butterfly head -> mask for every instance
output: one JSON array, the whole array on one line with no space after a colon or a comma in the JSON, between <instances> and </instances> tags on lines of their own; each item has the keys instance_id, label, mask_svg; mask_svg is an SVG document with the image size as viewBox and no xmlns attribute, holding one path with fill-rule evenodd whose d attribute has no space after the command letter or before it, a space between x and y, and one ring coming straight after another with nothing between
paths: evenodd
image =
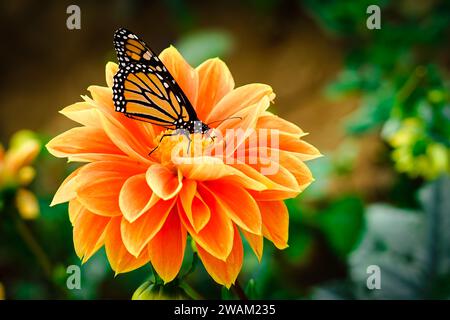
<instances>
[{"instance_id":1,"label":"butterfly head","mask_svg":"<svg viewBox=\"0 0 450 320\"><path fill-rule=\"evenodd\" d=\"M211 128L206 124L201 121L197 120L198 121L192 121L190 127L189 125L190 133L201 133L203 134L208 132Z\"/></svg>"}]
</instances>

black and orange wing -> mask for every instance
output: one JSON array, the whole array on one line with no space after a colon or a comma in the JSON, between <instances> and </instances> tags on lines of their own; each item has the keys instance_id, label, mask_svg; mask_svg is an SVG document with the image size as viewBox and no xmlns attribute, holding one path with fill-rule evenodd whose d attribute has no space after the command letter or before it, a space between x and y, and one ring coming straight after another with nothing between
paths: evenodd
<instances>
[{"instance_id":1,"label":"black and orange wing","mask_svg":"<svg viewBox=\"0 0 450 320\"><path fill-rule=\"evenodd\" d=\"M149 64L156 55L152 51L143 41L138 38L135 34L124 28L120 28L115 32L113 41L120 65L123 66L130 63L134 63Z\"/></svg>"},{"instance_id":2,"label":"black and orange wing","mask_svg":"<svg viewBox=\"0 0 450 320\"><path fill-rule=\"evenodd\" d=\"M180 121L198 120L195 110L184 93L165 66L147 45L134 34L126 29L121 28L117 30L114 36L114 43L119 62L119 69L117 73L114 77L113 96L116 111L124 113L128 116L156 124L166 127L171 127Z\"/></svg>"}]
</instances>

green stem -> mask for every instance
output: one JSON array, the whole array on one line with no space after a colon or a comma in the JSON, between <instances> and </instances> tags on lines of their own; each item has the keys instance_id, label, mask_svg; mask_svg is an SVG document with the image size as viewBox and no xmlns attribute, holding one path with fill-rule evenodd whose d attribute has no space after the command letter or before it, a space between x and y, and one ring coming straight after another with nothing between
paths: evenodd
<instances>
[{"instance_id":1,"label":"green stem","mask_svg":"<svg viewBox=\"0 0 450 320\"><path fill-rule=\"evenodd\" d=\"M204 300L204 297L202 296L193 288L185 281L180 281L179 287L183 289L188 296L194 300Z\"/></svg>"},{"instance_id":2,"label":"green stem","mask_svg":"<svg viewBox=\"0 0 450 320\"><path fill-rule=\"evenodd\" d=\"M181 278L183 280L185 279L191 274L195 271L197 265L199 260L198 255L196 252L194 252L192 258L192 262L190 267L187 271Z\"/></svg>"},{"instance_id":3,"label":"green stem","mask_svg":"<svg viewBox=\"0 0 450 320\"><path fill-rule=\"evenodd\" d=\"M422 66L418 66L400 89L397 95L398 99L400 102L404 102L412 93L417 87L421 80L426 74L426 69Z\"/></svg>"},{"instance_id":4,"label":"green stem","mask_svg":"<svg viewBox=\"0 0 450 320\"><path fill-rule=\"evenodd\" d=\"M241 286L238 280L236 280L234 285L232 286L233 290L239 298L241 300L249 300Z\"/></svg>"},{"instance_id":5,"label":"green stem","mask_svg":"<svg viewBox=\"0 0 450 320\"><path fill-rule=\"evenodd\" d=\"M15 225L19 234L29 249L34 255L37 261L43 270L45 274L50 281L52 280L52 266L50 261L45 252L39 244L32 233L28 227L21 219L17 217L13 217Z\"/></svg>"}]
</instances>

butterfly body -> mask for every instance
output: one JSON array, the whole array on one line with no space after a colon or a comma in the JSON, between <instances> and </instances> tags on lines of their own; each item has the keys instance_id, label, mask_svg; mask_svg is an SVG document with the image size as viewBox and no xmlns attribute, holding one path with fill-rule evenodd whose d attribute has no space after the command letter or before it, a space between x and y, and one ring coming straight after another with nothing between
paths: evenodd
<instances>
[{"instance_id":1,"label":"butterfly body","mask_svg":"<svg viewBox=\"0 0 450 320\"><path fill-rule=\"evenodd\" d=\"M158 125L165 128L174 130L178 134L207 133L211 128L199 119L194 108L185 94L162 62L144 42L131 32L123 28L117 30L114 36L114 45L119 62L119 69L114 77L113 94L113 99L116 111L123 113L130 118Z\"/></svg>"}]
</instances>

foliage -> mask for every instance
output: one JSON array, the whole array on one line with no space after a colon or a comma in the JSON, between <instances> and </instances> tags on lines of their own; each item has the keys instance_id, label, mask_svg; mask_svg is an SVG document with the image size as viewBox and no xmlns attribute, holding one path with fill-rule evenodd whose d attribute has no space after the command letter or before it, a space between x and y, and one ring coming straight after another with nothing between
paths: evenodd
<instances>
[{"instance_id":1,"label":"foliage","mask_svg":"<svg viewBox=\"0 0 450 320\"><path fill-rule=\"evenodd\" d=\"M450 224L450 200L447 195L450 188L450 177L442 177L421 189L419 195L423 210L409 210L396 208L386 204L373 204L368 208L367 217L367 230L361 243L349 258L350 279L346 282L338 282L325 287L318 288L315 293L315 298L371 299L450 299L449 267L450 259L450 238L447 231ZM367 269L370 265L380 266L381 274L381 288L369 290L366 284L368 276Z\"/></svg>"},{"instance_id":2,"label":"foliage","mask_svg":"<svg viewBox=\"0 0 450 320\"><path fill-rule=\"evenodd\" d=\"M348 42L348 52L344 68L336 81L328 89L329 95L336 96L351 92L358 92L361 96L361 108L357 110L347 127L350 134L360 134L382 128L382 136L394 149L392 156L398 170L409 174L413 177L423 177L427 179L434 179L442 173L449 172L450 142L450 109L449 82L436 63L446 47L442 40L448 38L450 21L450 3L443 1L429 2L422 5L409 1L402 6L403 1L395 3L391 1L359 1L355 3L329 0L330 1L307 1L310 10L325 27L331 29ZM370 4L378 4L382 9L381 30L370 30L365 27L367 16L365 9ZM416 134L410 131L411 118L414 123ZM408 140L406 144L398 139Z\"/></svg>"}]
</instances>

